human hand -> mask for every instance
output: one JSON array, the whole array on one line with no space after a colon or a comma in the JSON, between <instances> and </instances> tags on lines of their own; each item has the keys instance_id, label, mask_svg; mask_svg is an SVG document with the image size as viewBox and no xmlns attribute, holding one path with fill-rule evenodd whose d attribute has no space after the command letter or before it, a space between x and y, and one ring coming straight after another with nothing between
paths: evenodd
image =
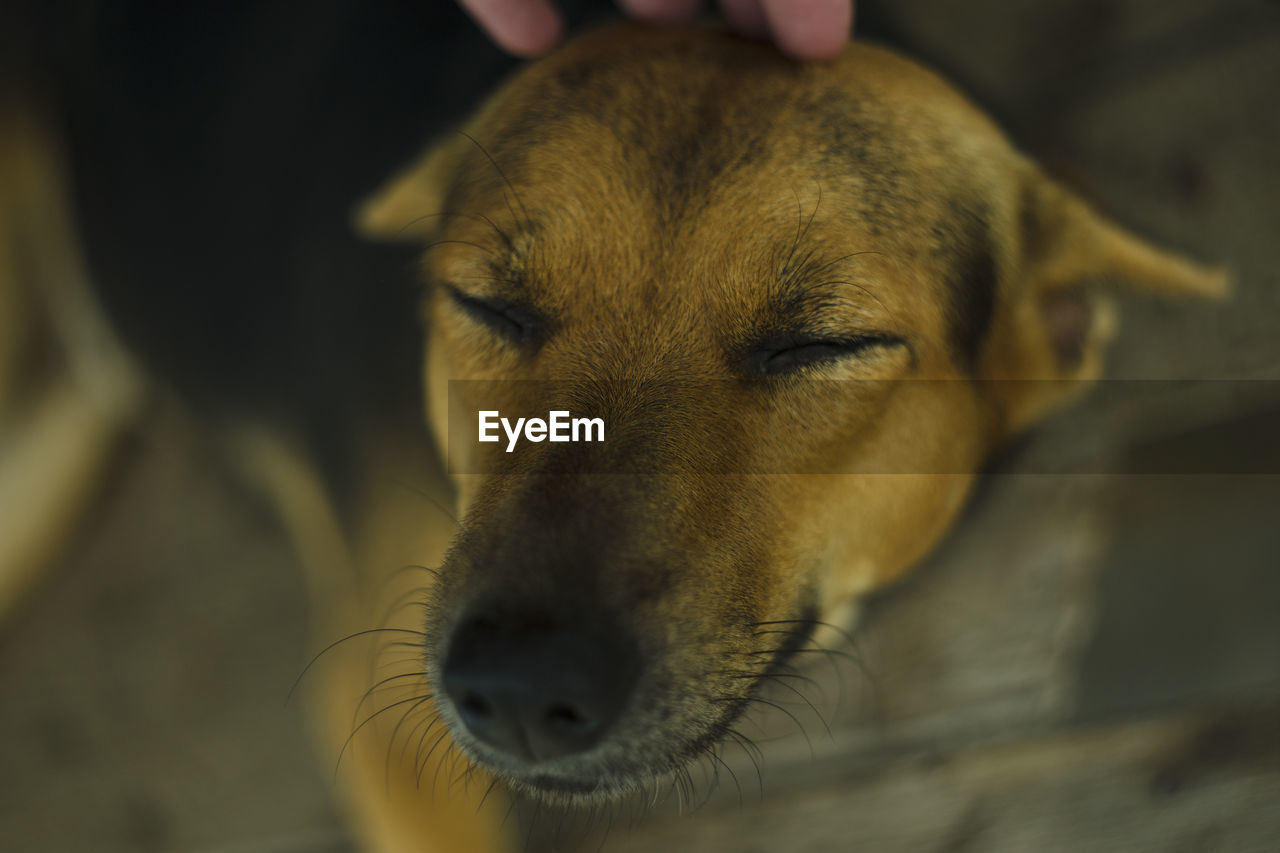
<instances>
[{"instance_id":1,"label":"human hand","mask_svg":"<svg viewBox=\"0 0 1280 853\"><path fill-rule=\"evenodd\" d=\"M842 50L850 36L855 0L719 0L720 7L731 29L747 37L773 40L782 50L797 59L814 60L832 58ZM563 21L550 0L459 0L460 4L500 47L515 55L528 57L540 55L553 47L562 37ZM660 24L689 22L698 14L701 0L617 0L625 12L638 19Z\"/></svg>"}]
</instances>

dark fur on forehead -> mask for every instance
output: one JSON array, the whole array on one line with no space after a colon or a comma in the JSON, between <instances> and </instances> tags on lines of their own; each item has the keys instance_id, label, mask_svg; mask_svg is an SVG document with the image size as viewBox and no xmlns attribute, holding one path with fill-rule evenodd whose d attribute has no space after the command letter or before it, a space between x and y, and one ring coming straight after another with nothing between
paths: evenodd
<instances>
[{"instance_id":1,"label":"dark fur on forehead","mask_svg":"<svg viewBox=\"0 0 1280 853\"><path fill-rule=\"evenodd\" d=\"M772 148L767 142L777 120L785 118L790 100L787 88L776 85L779 76L802 73L770 50L745 42L732 42L734 51L708 51L704 42L692 40L656 46L644 43L605 54L592 55L561 66L536 81L532 92L521 100L520 111L494 136L493 155L517 171L533 150L573 118L588 117L612 134L634 158L627 165L638 187L648 190L661 222L670 223L682 216L697 215L711 188L728 173L757 165Z\"/></svg>"},{"instance_id":2,"label":"dark fur on forehead","mask_svg":"<svg viewBox=\"0 0 1280 853\"><path fill-rule=\"evenodd\" d=\"M629 182L652 198L654 219L665 230L701 213L721 183L777 160L779 151L795 150L795 162L812 164L813 176L865 230L869 244L848 249L878 251L882 240L907 240L906 252L933 263L945 288L950 342L960 364L973 367L990 325L998 284L987 213L980 204L956 200L964 191L957 181L967 171L950 138L900 126L892 103L879 102L877 91L847 91L761 46L729 39L715 50L696 38L616 45L567 61L528 81L515 109L507 110L501 125L491 129L492 165L478 154L460 174L460 184L501 183L508 175L518 184L540 149L574 120L585 116L614 136L631 157L610 167L625 170ZM925 174L917 165L922 159L952 161L955 169Z\"/></svg>"},{"instance_id":3,"label":"dark fur on forehead","mask_svg":"<svg viewBox=\"0 0 1280 853\"><path fill-rule=\"evenodd\" d=\"M949 273L947 277L947 293L949 305L949 322L953 347L964 366L971 369L975 367L992 321L998 286L998 273L986 207L979 203L955 203L950 206L950 216L933 224L931 232L937 241L934 250Z\"/></svg>"},{"instance_id":4,"label":"dark fur on forehead","mask_svg":"<svg viewBox=\"0 0 1280 853\"><path fill-rule=\"evenodd\" d=\"M960 362L968 368L974 365L991 323L997 292L997 269L992 247L988 212L982 203L952 198L959 190L939 185L935 176L911 175L908 164L920 155L922 146L931 146L947 151L947 140L907 138L868 110L865 101L830 91L811 106L816 113L824 159L829 169L847 168L857 188L856 206L872 240L888 233L918 230L919 216L926 203L912 189L930 185L942 198L932 199L932 206L941 212L927 232L919 236L945 271L951 343Z\"/></svg>"}]
</instances>

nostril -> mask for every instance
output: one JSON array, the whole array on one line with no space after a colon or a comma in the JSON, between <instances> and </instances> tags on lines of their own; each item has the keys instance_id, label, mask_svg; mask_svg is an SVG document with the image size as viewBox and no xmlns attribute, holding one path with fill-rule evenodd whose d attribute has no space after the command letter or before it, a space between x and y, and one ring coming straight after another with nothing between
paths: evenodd
<instances>
[{"instance_id":1,"label":"nostril","mask_svg":"<svg viewBox=\"0 0 1280 853\"><path fill-rule=\"evenodd\" d=\"M459 709L464 716L476 721L490 719L493 715L493 708L489 701L477 693L466 693L457 704Z\"/></svg>"},{"instance_id":2,"label":"nostril","mask_svg":"<svg viewBox=\"0 0 1280 853\"><path fill-rule=\"evenodd\" d=\"M463 619L451 637L441 672L441 687L455 709L459 723L479 741L520 760L538 762L584 752L594 747L610 730L628 702L638 666L635 650L625 634L591 624L553 618L537 608L522 608L507 614L501 620L487 613Z\"/></svg>"},{"instance_id":3,"label":"nostril","mask_svg":"<svg viewBox=\"0 0 1280 853\"><path fill-rule=\"evenodd\" d=\"M548 708L544 715L544 723L551 732L561 734L573 734L580 735L591 731L594 727L594 722L570 705L558 704Z\"/></svg>"}]
</instances>

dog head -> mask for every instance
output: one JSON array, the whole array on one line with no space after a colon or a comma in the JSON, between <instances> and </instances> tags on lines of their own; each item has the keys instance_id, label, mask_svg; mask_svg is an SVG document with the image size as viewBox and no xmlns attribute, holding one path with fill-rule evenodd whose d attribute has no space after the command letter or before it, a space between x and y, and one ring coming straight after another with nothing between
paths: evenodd
<instances>
[{"instance_id":1,"label":"dog head","mask_svg":"<svg viewBox=\"0 0 1280 853\"><path fill-rule=\"evenodd\" d=\"M796 65L768 49L715 32L618 28L583 38L524 70L489 100L459 133L438 143L361 211L366 233L428 239L426 392L429 421L456 474L461 528L431 593L427 668L453 736L473 758L519 786L573 797L615 794L680 766L726 736L762 680L853 600L921 558L953 520L986 453L1060 404L1096 375L1111 323L1094 283L1125 282L1172 294L1217 294L1226 286L1222 275L1157 250L1101 218L1016 151L987 118L935 75L885 49L858 43L830 64ZM593 444L476 442L478 410L524 416L561 409L602 419L607 440Z\"/></svg>"}]
</instances>

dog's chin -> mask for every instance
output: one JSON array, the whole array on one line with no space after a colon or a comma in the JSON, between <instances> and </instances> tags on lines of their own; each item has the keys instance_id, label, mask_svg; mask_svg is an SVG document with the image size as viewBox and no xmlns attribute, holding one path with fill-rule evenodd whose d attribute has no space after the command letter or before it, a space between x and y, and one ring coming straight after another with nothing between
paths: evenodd
<instances>
[{"instance_id":1,"label":"dog's chin","mask_svg":"<svg viewBox=\"0 0 1280 853\"><path fill-rule=\"evenodd\" d=\"M585 759L568 766L557 766L558 762L536 765L520 763L470 741L459 740L458 745L469 759L494 776L511 791L533 799L564 806L590 806L621 799L644 788L662 775L654 769L601 765L593 768Z\"/></svg>"},{"instance_id":2,"label":"dog's chin","mask_svg":"<svg viewBox=\"0 0 1280 853\"><path fill-rule=\"evenodd\" d=\"M557 761L535 764L521 762L476 743L469 738L461 738L456 742L467 757L498 779L510 790L530 798L562 806L591 806L622 799L639 791L651 790L654 783L688 763L674 756L638 765L605 758L593 762L589 755L567 761Z\"/></svg>"},{"instance_id":3,"label":"dog's chin","mask_svg":"<svg viewBox=\"0 0 1280 853\"><path fill-rule=\"evenodd\" d=\"M727 719L710 727L694 739L683 738L674 749L655 746L645 760L637 761L621 757L608 747L579 756L533 764L516 759L478 742L466 733L453 730L454 741L468 759L494 776L512 792L553 805L574 807L595 806L643 793L648 797L659 793L666 782L713 750L723 741L733 719ZM736 710L729 717L736 718Z\"/></svg>"},{"instance_id":4,"label":"dog's chin","mask_svg":"<svg viewBox=\"0 0 1280 853\"><path fill-rule=\"evenodd\" d=\"M509 790L520 794L528 798L559 806L576 807L587 807L620 800L644 787L645 778L637 776L620 779L611 779L603 777L579 778L544 772L530 771L516 774L502 773L498 774Z\"/></svg>"}]
</instances>

